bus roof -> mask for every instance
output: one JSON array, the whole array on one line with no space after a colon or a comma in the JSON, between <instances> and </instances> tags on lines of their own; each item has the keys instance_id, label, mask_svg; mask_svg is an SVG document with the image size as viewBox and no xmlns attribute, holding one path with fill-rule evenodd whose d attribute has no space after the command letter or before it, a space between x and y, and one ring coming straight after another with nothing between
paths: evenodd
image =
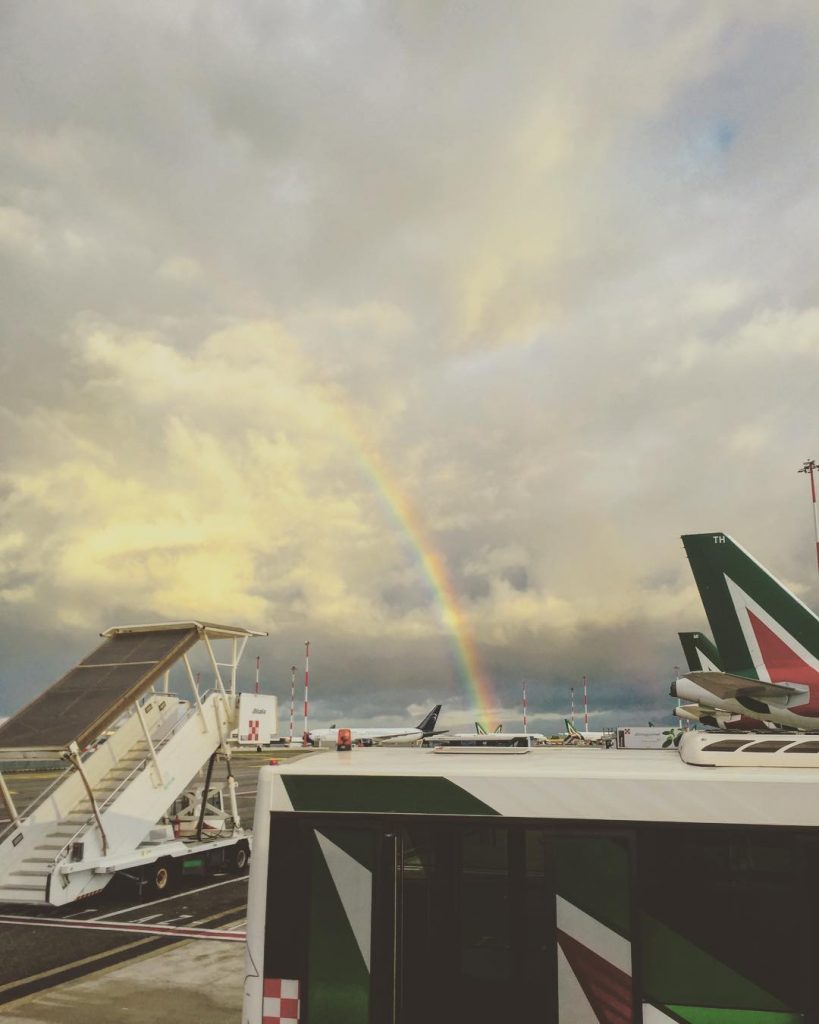
<instances>
[{"instance_id":1,"label":"bus roof","mask_svg":"<svg viewBox=\"0 0 819 1024\"><path fill-rule=\"evenodd\" d=\"M533 748L523 757L505 758L466 753L457 758L440 758L429 749L369 749L340 752L328 751L281 766L262 768L258 799L267 802L270 810L343 813L479 815L556 820L819 826L819 804L814 795L819 779L819 770L808 768L705 768L685 764L675 751L562 748Z\"/></svg>"}]
</instances>

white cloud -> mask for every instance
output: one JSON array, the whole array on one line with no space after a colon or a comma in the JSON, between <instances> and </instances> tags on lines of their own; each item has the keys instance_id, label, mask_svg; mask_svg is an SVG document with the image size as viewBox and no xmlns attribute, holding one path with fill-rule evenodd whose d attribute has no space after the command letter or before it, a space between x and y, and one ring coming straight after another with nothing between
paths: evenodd
<instances>
[{"instance_id":1,"label":"white cloud","mask_svg":"<svg viewBox=\"0 0 819 1024\"><path fill-rule=\"evenodd\" d=\"M675 659L674 632L703 623L675 535L722 527L799 581L804 532L789 485L814 436L818 317L813 266L817 197L808 121L819 105L816 12L809 4L615 5L591 0L578 6L284 5L117 4L83 20L29 5L10 20L0 73L0 124L8 141L0 212L2 420L0 591L9 625L38 618L76 632L132 615L237 619L289 636L323 635L343 692L401 689L400 701L459 687L430 564L443 566L483 658L501 690L533 666L556 685L587 659L611 659L610 687L656 685L655 658Z\"/></svg>"}]
</instances>

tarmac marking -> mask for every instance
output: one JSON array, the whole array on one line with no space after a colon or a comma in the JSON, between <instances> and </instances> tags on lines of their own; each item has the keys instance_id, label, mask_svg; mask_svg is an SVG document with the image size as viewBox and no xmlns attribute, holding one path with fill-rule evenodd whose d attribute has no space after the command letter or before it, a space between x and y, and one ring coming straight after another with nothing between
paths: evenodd
<instances>
[{"instance_id":1,"label":"tarmac marking","mask_svg":"<svg viewBox=\"0 0 819 1024\"><path fill-rule=\"evenodd\" d=\"M54 975L64 973L69 969L73 969L107 957L114 953L120 953L145 944L153 940L149 937L141 939L102 953L97 953L65 965L58 966L26 977L26 978L0 984L0 993L29 983L41 980Z\"/></svg>"},{"instance_id":2,"label":"tarmac marking","mask_svg":"<svg viewBox=\"0 0 819 1024\"><path fill-rule=\"evenodd\" d=\"M244 942L247 933L222 929L213 929L141 923L137 922L132 923L124 922L115 923L95 921L82 921L66 919L47 919L30 916L9 916L0 915L0 924L36 924L42 927L53 927L73 929L109 931L156 936L169 936L175 938ZM236 907L224 913L243 910L243 907Z\"/></svg>"},{"instance_id":3,"label":"tarmac marking","mask_svg":"<svg viewBox=\"0 0 819 1024\"><path fill-rule=\"evenodd\" d=\"M224 885L231 884L238 882L247 882L249 876L245 875L229 879L219 882L167 896L142 904L141 908L147 908L172 900L177 899L219 887ZM120 914L131 912L135 909L140 909L140 907L130 906L105 914L101 915L93 920L100 921L105 920Z\"/></svg>"},{"instance_id":4,"label":"tarmac marking","mask_svg":"<svg viewBox=\"0 0 819 1024\"><path fill-rule=\"evenodd\" d=\"M96 953L78 960L37 973L18 980L0 984L0 1003L7 1005L22 1001L47 988L53 988L66 981L116 968L127 960L141 959L158 954L164 949L179 945L187 940L182 936L147 936L129 943ZM216 913L204 918L200 923L204 924L230 914L242 907ZM2 998L2 994L8 992L14 993L15 988L20 994ZM129 952L140 947L147 947L143 953ZM49 985L49 978L56 979ZM42 919L36 918L36 922L41 923ZM94 968L95 962L101 966Z\"/></svg>"}]
</instances>

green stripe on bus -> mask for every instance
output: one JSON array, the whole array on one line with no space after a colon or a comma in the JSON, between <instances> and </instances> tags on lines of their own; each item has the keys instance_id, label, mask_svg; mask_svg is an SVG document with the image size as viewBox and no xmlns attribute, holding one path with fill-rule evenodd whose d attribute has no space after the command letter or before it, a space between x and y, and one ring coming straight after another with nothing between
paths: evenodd
<instances>
[{"instance_id":1,"label":"green stripe on bus","mask_svg":"<svg viewBox=\"0 0 819 1024\"><path fill-rule=\"evenodd\" d=\"M495 816L498 812L448 779L438 777L314 776L294 776L281 776L295 811L308 811L448 815L470 816L474 815Z\"/></svg>"},{"instance_id":2,"label":"green stripe on bus","mask_svg":"<svg viewBox=\"0 0 819 1024\"><path fill-rule=\"evenodd\" d=\"M698 1007L668 1004L667 1009L689 1024L801 1024L804 1019L802 1014L796 1013L733 1009Z\"/></svg>"},{"instance_id":3,"label":"green stripe on bus","mask_svg":"<svg viewBox=\"0 0 819 1024\"><path fill-rule=\"evenodd\" d=\"M712 1013L727 1012L738 1014L745 1011L768 1013L770 1017L760 1016L759 1021L789 1021L788 1006L779 999L693 943L645 911L642 915L643 986L646 997L660 1005L666 1005L685 1019L693 1021L675 1007L681 1006L688 1014L706 1010L708 1003L732 1004L736 1008L729 1011L707 1010ZM707 1019L722 1024L728 1021L746 1021L745 1017L696 1017L696 1024L704 1024ZM695 998L702 1005L698 1007L672 1002L681 997L687 999Z\"/></svg>"}]
</instances>

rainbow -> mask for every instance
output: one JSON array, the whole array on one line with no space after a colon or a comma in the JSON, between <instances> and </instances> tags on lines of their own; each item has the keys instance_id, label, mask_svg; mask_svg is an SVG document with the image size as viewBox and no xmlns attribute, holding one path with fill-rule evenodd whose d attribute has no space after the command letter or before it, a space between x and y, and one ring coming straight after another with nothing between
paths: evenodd
<instances>
[{"instance_id":1,"label":"rainbow","mask_svg":"<svg viewBox=\"0 0 819 1024\"><path fill-rule=\"evenodd\" d=\"M490 715L496 714L497 703L491 681L481 664L476 645L445 562L441 554L432 544L417 513L370 443L363 437L350 418L346 417L358 459L380 498L417 553L421 568L428 581L442 621L449 631L456 663L470 701L477 709L480 718L489 726Z\"/></svg>"}]
</instances>

